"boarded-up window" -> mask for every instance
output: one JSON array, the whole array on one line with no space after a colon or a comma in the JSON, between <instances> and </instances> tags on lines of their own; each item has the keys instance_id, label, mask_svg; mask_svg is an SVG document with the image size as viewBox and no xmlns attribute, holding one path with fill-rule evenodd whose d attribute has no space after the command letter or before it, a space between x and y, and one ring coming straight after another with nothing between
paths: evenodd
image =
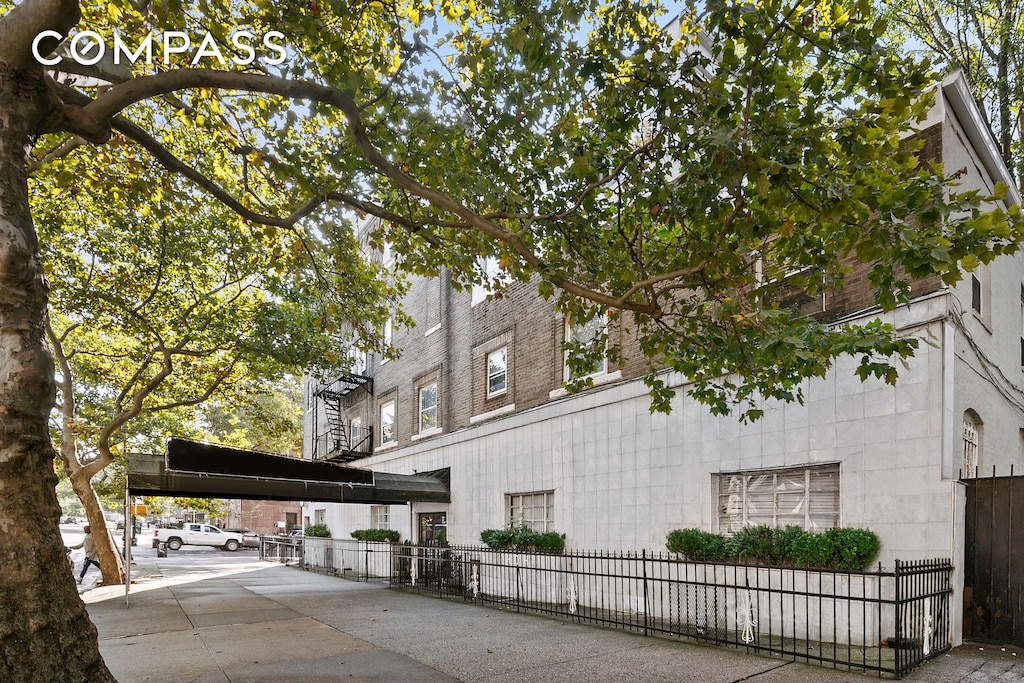
<instances>
[{"instance_id":1,"label":"boarded-up window","mask_svg":"<svg viewBox=\"0 0 1024 683\"><path fill-rule=\"evenodd\" d=\"M732 534L746 527L764 525L775 527L795 525L811 532L839 526L839 465L829 465L748 472L724 473L717 476L718 492L719 529L722 533Z\"/></svg>"}]
</instances>

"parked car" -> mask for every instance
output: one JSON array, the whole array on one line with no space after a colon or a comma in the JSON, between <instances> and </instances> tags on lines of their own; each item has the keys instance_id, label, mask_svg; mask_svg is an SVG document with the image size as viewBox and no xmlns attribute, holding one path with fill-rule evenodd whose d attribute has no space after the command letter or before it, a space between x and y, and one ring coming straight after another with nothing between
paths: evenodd
<instances>
[{"instance_id":1,"label":"parked car","mask_svg":"<svg viewBox=\"0 0 1024 683\"><path fill-rule=\"evenodd\" d=\"M290 537L298 537L300 538L304 536L304 530L300 529L294 529L287 535Z\"/></svg>"},{"instance_id":2,"label":"parked car","mask_svg":"<svg viewBox=\"0 0 1024 683\"><path fill-rule=\"evenodd\" d=\"M242 536L243 547L248 548L259 548L260 538L256 532L246 529L225 529L225 532L232 533L236 533Z\"/></svg>"},{"instance_id":3,"label":"parked car","mask_svg":"<svg viewBox=\"0 0 1024 683\"><path fill-rule=\"evenodd\" d=\"M167 550L176 551L184 545L195 545L220 547L229 551L234 551L241 547L243 542L241 535L223 531L217 527L211 525L199 523L185 523L182 529L170 528L158 528L154 530L153 545L158 548L160 543L165 543Z\"/></svg>"}]
</instances>

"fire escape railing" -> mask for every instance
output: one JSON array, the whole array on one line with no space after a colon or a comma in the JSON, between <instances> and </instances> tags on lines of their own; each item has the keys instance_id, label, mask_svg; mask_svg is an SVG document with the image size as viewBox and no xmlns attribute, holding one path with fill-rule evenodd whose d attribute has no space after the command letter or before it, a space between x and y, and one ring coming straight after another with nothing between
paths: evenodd
<instances>
[{"instance_id":1,"label":"fire escape railing","mask_svg":"<svg viewBox=\"0 0 1024 683\"><path fill-rule=\"evenodd\" d=\"M347 373L342 375L330 384L323 385L312 393L317 403L313 411L313 432L314 442L311 456L315 460L324 460L338 462L348 462L373 455L373 432L372 427L354 423L346 417L343 399L352 392L360 388L365 388L372 396L373 392L373 381L371 377L353 373Z\"/></svg>"}]
</instances>

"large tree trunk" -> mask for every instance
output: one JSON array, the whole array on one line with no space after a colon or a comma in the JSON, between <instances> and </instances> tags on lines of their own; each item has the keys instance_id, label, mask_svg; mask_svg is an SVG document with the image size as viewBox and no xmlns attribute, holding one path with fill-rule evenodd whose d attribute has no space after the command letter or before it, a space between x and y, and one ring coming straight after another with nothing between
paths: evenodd
<instances>
[{"instance_id":1,"label":"large tree trunk","mask_svg":"<svg viewBox=\"0 0 1024 683\"><path fill-rule=\"evenodd\" d=\"M96 629L89 620L66 561L59 526L59 508L55 492L54 453L48 434L47 418L54 402L54 366L44 343L44 319L48 290L40 261L38 245L30 213L27 182L26 150L48 110L40 70L25 71L0 60L0 597L0 681L114 681L99 654Z\"/></svg>"},{"instance_id":2,"label":"large tree trunk","mask_svg":"<svg viewBox=\"0 0 1024 683\"><path fill-rule=\"evenodd\" d=\"M124 563L115 546L113 537L107 530L106 522L100 501L91 483L92 479L113 461L108 448L101 448L99 458L83 465L78 455L76 429L76 400L74 390L74 376L60 339L47 324L47 330L60 377L59 387L61 399L57 408L61 418L60 459L74 491L84 507L89 524L93 531L92 536L97 552L104 583L108 585L123 584L125 580Z\"/></svg>"},{"instance_id":3,"label":"large tree trunk","mask_svg":"<svg viewBox=\"0 0 1024 683\"><path fill-rule=\"evenodd\" d=\"M100 564L104 584L109 585L123 584L125 580L124 565L115 545L114 540L107 526L100 500L91 484L91 474L84 467L68 468L70 482L73 489L82 503L91 529Z\"/></svg>"}]
</instances>

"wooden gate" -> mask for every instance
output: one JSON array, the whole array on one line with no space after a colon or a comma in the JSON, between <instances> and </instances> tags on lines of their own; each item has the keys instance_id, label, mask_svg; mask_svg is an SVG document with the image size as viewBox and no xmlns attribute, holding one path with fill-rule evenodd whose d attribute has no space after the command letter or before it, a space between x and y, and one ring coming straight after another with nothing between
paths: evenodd
<instances>
[{"instance_id":1,"label":"wooden gate","mask_svg":"<svg viewBox=\"0 0 1024 683\"><path fill-rule=\"evenodd\" d=\"M1024 537L1024 477L1019 476L964 479L967 488L965 523L964 604L963 639L1024 645Z\"/></svg>"}]
</instances>

